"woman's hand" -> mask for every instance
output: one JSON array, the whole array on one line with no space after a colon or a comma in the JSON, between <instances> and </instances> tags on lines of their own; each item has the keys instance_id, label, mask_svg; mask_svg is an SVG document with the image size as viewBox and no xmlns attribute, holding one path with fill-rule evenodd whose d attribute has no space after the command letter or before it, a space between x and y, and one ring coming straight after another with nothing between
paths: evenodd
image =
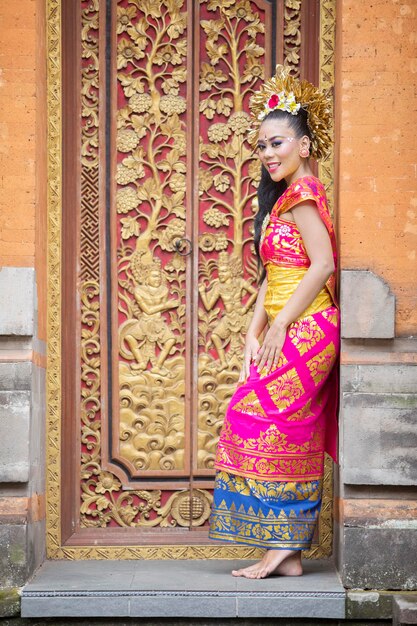
<instances>
[{"instance_id":1,"label":"woman's hand","mask_svg":"<svg viewBox=\"0 0 417 626\"><path fill-rule=\"evenodd\" d=\"M256 355L258 352L260 344L257 338L253 335L247 335L245 341L244 360L239 378L237 383L245 382L248 377L250 373L250 365L251 361L255 359Z\"/></svg>"},{"instance_id":2,"label":"woman's hand","mask_svg":"<svg viewBox=\"0 0 417 626\"><path fill-rule=\"evenodd\" d=\"M266 374L268 374L277 366L286 335L286 326L276 319L270 327L266 335L263 343L256 357L255 362L258 372L262 371L265 365L267 369Z\"/></svg>"}]
</instances>

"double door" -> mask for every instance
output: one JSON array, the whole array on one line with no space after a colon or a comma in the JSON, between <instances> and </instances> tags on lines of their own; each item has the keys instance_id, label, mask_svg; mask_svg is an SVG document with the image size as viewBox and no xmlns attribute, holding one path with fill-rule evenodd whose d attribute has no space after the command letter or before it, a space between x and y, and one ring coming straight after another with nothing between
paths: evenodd
<instances>
[{"instance_id":1,"label":"double door","mask_svg":"<svg viewBox=\"0 0 417 626\"><path fill-rule=\"evenodd\" d=\"M75 0L62 4L63 46L63 286L63 470L63 538L70 545L202 545L205 541L212 497L215 451L223 419L241 369L245 333L257 294L257 269L253 245L253 224L260 167L246 140L250 96L273 71L276 61L291 64L294 73L317 81L319 17L318 2L250 0Z\"/></svg>"}]
</instances>

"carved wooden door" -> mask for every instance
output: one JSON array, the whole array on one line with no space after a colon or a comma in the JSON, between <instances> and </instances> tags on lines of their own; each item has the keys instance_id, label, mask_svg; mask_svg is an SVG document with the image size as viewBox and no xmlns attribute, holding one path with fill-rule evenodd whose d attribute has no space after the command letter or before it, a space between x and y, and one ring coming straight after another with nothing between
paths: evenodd
<instances>
[{"instance_id":1,"label":"carved wooden door","mask_svg":"<svg viewBox=\"0 0 417 626\"><path fill-rule=\"evenodd\" d=\"M147 556L166 556L164 545L196 545L180 554L228 555L227 549L215 547L199 553L198 546L206 543L216 445L226 408L235 387L241 365L244 335L257 293L252 229L259 167L245 139L249 96L278 63L284 61L313 81L318 80L318 2L251 0L75 0L62 4L63 35L64 169L63 262L64 266L63 353L64 433L63 466L72 480L63 482L63 540L66 546L149 546ZM241 548L241 556L253 554L253 549Z\"/></svg>"}]
</instances>

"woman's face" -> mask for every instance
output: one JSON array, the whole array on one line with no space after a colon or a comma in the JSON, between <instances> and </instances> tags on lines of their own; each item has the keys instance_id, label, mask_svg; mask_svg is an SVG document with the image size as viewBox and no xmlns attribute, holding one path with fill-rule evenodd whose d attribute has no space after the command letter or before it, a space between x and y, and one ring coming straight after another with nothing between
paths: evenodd
<instances>
[{"instance_id":1,"label":"woman's face","mask_svg":"<svg viewBox=\"0 0 417 626\"><path fill-rule=\"evenodd\" d=\"M257 153L262 163L268 171L273 181L278 182L284 179L289 184L304 174L309 168L307 164L307 159L300 157L300 149L309 145L309 140L307 136L300 138L296 138L294 131L285 120L270 119L264 121L261 125L259 133Z\"/></svg>"}]
</instances>

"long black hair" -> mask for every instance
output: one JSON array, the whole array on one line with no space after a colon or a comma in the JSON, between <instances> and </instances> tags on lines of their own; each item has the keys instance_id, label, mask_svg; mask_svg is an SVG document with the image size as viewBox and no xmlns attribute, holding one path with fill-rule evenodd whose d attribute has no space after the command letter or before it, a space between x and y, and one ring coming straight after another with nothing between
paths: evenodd
<instances>
[{"instance_id":1,"label":"long black hair","mask_svg":"<svg viewBox=\"0 0 417 626\"><path fill-rule=\"evenodd\" d=\"M261 173L261 178L257 194L259 208L254 220L254 244L258 265L258 270L260 270L259 284L263 283L266 273L259 252L259 247L262 224L266 215L271 212L274 205L287 188L287 184L284 178L278 182L273 181L267 169L262 164ZM288 125L294 132L296 137L300 138L306 135L311 139L311 134L307 122L307 111L301 107L296 115L278 109L271 111L262 121L271 120L287 121Z\"/></svg>"}]
</instances>

